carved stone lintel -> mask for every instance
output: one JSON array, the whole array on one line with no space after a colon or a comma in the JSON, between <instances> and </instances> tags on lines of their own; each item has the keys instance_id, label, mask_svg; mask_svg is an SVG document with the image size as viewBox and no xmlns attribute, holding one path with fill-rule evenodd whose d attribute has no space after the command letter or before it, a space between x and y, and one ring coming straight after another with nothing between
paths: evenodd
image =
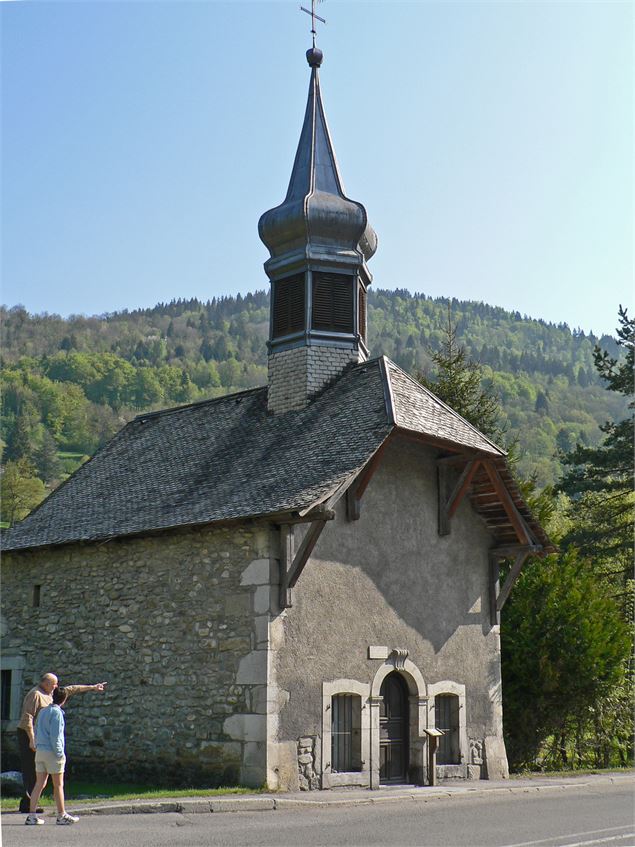
<instances>
[{"instance_id":1,"label":"carved stone lintel","mask_svg":"<svg viewBox=\"0 0 635 847\"><path fill-rule=\"evenodd\" d=\"M385 646L375 645L368 645L368 659L376 659L385 660L389 657L390 652L389 648Z\"/></svg>"},{"instance_id":2,"label":"carved stone lintel","mask_svg":"<svg viewBox=\"0 0 635 847\"><path fill-rule=\"evenodd\" d=\"M403 670L405 666L405 662L410 652L406 649L400 648L394 648L391 652L390 657L396 670Z\"/></svg>"}]
</instances>

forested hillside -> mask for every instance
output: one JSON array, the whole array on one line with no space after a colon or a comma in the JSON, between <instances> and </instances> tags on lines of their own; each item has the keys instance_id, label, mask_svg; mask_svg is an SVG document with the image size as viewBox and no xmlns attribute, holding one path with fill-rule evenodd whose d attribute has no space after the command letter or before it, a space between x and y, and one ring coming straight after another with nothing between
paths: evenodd
<instances>
[{"instance_id":1,"label":"forested hillside","mask_svg":"<svg viewBox=\"0 0 635 847\"><path fill-rule=\"evenodd\" d=\"M2 310L3 403L2 414L3 462L27 461L47 487L58 483L139 411L186 403L266 383L266 340L268 333L269 298L266 292L203 301L180 299L151 308L96 317L31 315L20 306ZM621 397L608 394L600 384L593 362L593 347L597 343L616 355L616 341L607 335L599 339L564 325L549 324L480 303L431 298L402 291L372 291L368 303L370 355L385 353L411 373L428 371L432 355L443 343L450 309L458 340L472 360L482 363L484 377L501 399L509 441L518 439L521 451L520 472L536 472L539 485L555 482L560 473L559 452L599 442L601 422L623 416L625 407Z\"/></svg>"}]
</instances>

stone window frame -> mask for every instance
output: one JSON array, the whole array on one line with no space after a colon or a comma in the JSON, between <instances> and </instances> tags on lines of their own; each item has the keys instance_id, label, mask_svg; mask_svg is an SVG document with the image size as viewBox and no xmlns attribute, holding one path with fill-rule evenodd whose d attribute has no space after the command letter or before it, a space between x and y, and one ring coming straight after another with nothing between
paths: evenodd
<instances>
[{"instance_id":1,"label":"stone window frame","mask_svg":"<svg viewBox=\"0 0 635 847\"><path fill-rule=\"evenodd\" d=\"M322 683L322 753L321 760L322 764L321 773L323 789L341 786L368 786L370 782L370 745L371 741L369 700L370 692L370 685L357 680L342 678ZM352 772L332 772L331 767L331 748L332 742L331 723L332 697L340 694L350 694L359 696L361 700L361 770Z\"/></svg>"},{"instance_id":2,"label":"stone window frame","mask_svg":"<svg viewBox=\"0 0 635 847\"><path fill-rule=\"evenodd\" d=\"M11 693L9 711L9 719L1 722L3 731L16 729L19 723L22 700L22 691L24 670L26 665L24 657L18 654L8 654L3 651L0 657L0 670L11 670Z\"/></svg>"},{"instance_id":3,"label":"stone window frame","mask_svg":"<svg viewBox=\"0 0 635 847\"><path fill-rule=\"evenodd\" d=\"M469 747L467 733L466 706L466 686L451 680L444 680L436 683L428 683L428 690L429 697L428 706L428 723L430 727L435 727L435 700L436 696L449 694L457 696L459 701L458 710L459 725L458 729L459 747L459 765L442 765L437 767L450 768L460 768L465 769L469 761Z\"/></svg>"}]
</instances>

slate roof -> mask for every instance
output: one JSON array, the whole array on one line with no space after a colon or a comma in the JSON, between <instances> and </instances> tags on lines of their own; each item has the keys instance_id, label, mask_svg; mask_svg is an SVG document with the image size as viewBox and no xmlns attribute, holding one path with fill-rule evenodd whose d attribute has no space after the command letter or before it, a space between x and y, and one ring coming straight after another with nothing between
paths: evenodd
<instances>
[{"instance_id":1,"label":"slate roof","mask_svg":"<svg viewBox=\"0 0 635 847\"><path fill-rule=\"evenodd\" d=\"M213 400L138 416L26 518L5 533L3 548L13 550L138 534L176 527L302 511L323 502L362 469L395 427L488 455L504 464L504 452L384 356L350 368L304 410L272 416L267 411L267 388L259 388Z\"/></svg>"},{"instance_id":2,"label":"slate roof","mask_svg":"<svg viewBox=\"0 0 635 847\"><path fill-rule=\"evenodd\" d=\"M505 452L487 438L477 429L454 411L430 391L422 386L386 357L385 361L393 398L395 423L399 427L432 436L440 440L470 448L497 456L504 456Z\"/></svg>"}]
</instances>

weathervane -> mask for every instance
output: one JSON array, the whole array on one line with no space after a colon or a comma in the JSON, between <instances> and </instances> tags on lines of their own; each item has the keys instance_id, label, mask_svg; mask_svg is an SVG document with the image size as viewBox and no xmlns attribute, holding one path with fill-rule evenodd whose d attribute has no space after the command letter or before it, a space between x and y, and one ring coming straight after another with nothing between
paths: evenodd
<instances>
[{"instance_id":1,"label":"weathervane","mask_svg":"<svg viewBox=\"0 0 635 847\"><path fill-rule=\"evenodd\" d=\"M315 21L317 20L325 24L326 24L326 21L315 13L315 8L316 2L322 2L322 0L311 0L311 11L300 5L300 9L311 16L312 22L312 26L311 30L313 43L313 47L315 47L316 32L315 25Z\"/></svg>"}]
</instances>

